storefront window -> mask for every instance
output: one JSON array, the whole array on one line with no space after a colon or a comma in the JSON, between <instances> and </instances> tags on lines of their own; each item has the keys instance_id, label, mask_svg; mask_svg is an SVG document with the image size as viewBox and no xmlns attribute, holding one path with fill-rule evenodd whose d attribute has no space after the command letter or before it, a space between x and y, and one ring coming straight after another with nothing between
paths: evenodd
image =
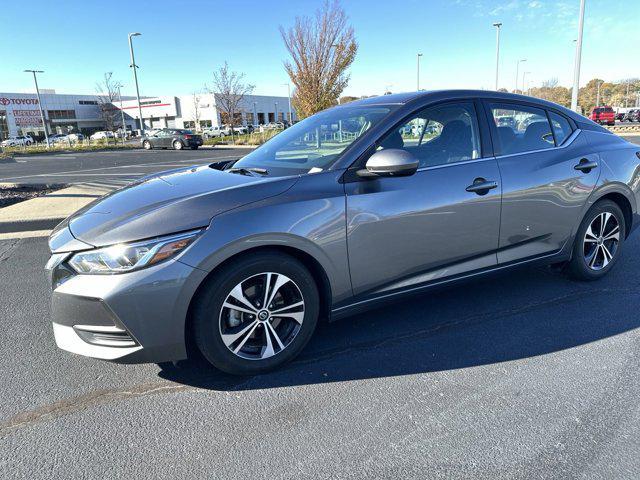
<instances>
[{"instance_id":1,"label":"storefront window","mask_svg":"<svg viewBox=\"0 0 640 480\"><path fill-rule=\"evenodd\" d=\"M5 139L8 138L9 134L7 118L7 112L4 110L0 110L0 141Z\"/></svg>"}]
</instances>

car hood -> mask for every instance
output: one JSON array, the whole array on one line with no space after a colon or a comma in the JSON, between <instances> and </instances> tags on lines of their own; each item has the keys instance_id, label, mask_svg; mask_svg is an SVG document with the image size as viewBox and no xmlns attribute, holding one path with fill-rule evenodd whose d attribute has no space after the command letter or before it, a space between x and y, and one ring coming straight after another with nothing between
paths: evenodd
<instances>
[{"instance_id":1,"label":"car hood","mask_svg":"<svg viewBox=\"0 0 640 480\"><path fill-rule=\"evenodd\" d=\"M55 230L68 226L74 238L94 246L102 246L148 238L207 226L213 217L225 211L283 193L296 183L298 177L254 177L220 171L207 166L175 170L145 177L130 185L97 200L75 213Z\"/></svg>"}]
</instances>

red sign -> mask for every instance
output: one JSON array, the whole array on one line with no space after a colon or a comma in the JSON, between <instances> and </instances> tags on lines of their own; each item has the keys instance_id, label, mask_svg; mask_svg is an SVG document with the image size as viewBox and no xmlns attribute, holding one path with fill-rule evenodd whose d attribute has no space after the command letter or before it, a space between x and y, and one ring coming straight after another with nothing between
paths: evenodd
<instances>
[{"instance_id":1,"label":"red sign","mask_svg":"<svg viewBox=\"0 0 640 480\"><path fill-rule=\"evenodd\" d=\"M37 98L14 98L0 97L0 104L5 106L10 104L19 105L37 105L38 103Z\"/></svg>"}]
</instances>

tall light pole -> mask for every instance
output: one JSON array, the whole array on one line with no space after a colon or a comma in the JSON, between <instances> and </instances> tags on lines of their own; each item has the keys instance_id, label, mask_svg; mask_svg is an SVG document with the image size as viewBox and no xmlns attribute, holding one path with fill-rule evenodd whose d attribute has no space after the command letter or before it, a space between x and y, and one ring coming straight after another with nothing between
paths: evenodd
<instances>
[{"instance_id":1,"label":"tall light pole","mask_svg":"<svg viewBox=\"0 0 640 480\"><path fill-rule=\"evenodd\" d=\"M139 115L141 136L145 135L144 134L144 124L142 114L138 82L137 75L137 66L135 63L134 53L132 43L132 37L136 36L140 36L142 34L135 32L137 33L129 33L128 37L130 52L131 63L130 67L132 68L136 90L136 96L137 98Z\"/></svg>"},{"instance_id":2,"label":"tall light pole","mask_svg":"<svg viewBox=\"0 0 640 480\"><path fill-rule=\"evenodd\" d=\"M526 71L524 73L523 71L522 88L522 93L525 94L526 86L525 80L527 75L531 73L532 72Z\"/></svg>"},{"instance_id":3,"label":"tall light pole","mask_svg":"<svg viewBox=\"0 0 640 480\"><path fill-rule=\"evenodd\" d=\"M125 119L122 101L121 94L121 84L118 84L117 89L118 87L118 92L120 107L121 112L122 130L122 136L123 146L125 142L126 130Z\"/></svg>"},{"instance_id":4,"label":"tall light pole","mask_svg":"<svg viewBox=\"0 0 640 480\"><path fill-rule=\"evenodd\" d=\"M630 85L630 80L628 77L627 82L627 86L625 100L625 108L627 108L628 104L629 93Z\"/></svg>"},{"instance_id":5,"label":"tall light pole","mask_svg":"<svg viewBox=\"0 0 640 480\"><path fill-rule=\"evenodd\" d=\"M497 92L498 88L499 76L499 63L500 41L500 32L502 24L501 22L497 22L492 24L496 29L496 56L495 79L495 89Z\"/></svg>"},{"instance_id":6,"label":"tall light pole","mask_svg":"<svg viewBox=\"0 0 640 480\"><path fill-rule=\"evenodd\" d=\"M571 108L574 112L578 110L579 76L580 77L581 60L583 35L585 4L585 0L581 0L580 7L579 17L578 36L576 45L574 69L574 77L572 93Z\"/></svg>"},{"instance_id":7,"label":"tall light pole","mask_svg":"<svg viewBox=\"0 0 640 480\"><path fill-rule=\"evenodd\" d=\"M47 129L40 95L37 80L36 73L44 73L44 71L34 70L30 70L28 69L23 71L26 73L32 73L33 75L38 103L40 114L44 132L47 148L51 147L50 146Z\"/></svg>"},{"instance_id":8,"label":"tall light pole","mask_svg":"<svg viewBox=\"0 0 640 480\"><path fill-rule=\"evenodd\" d=\"M288 83L282 84L284 87L285 85L287 86L288 98L288 111L289 121L290 127L292 124L292 116L291 103L290 84Z\"/></svg>"},{"instance_id":9,"label":"tall light pole","mask_svg":"<svg viewBox=\"0 0 640 480\"><path fill-rule=\"evenodd\" d=\"M257 103L255 100L253 103L254 120L254 124L255 126L259 125L258 119L257 116Z\"/></svg>"},{"instance_id":10,"label":"tall light pole","mask_svg":"<svg viewBox=\"0 0 640 480\"><path fill-rule=\"evenodd\" d=\"M274 102L275 108L274 122L278 122L278 102Z\"/></svg>"},{"instance_id":11,"label":"tall light pole","mask_svg":"<svg viewBox=\"0 0 640 480\"><path fill-rule=\"evenodd\" d=\"M420 59L423 55L422 53L418 53L417 56L417 90L420 91Z\"/></svg>"},{"instance_id":12,"label":"tall light pole","mask_svg":"<svg viewBox=\"0 0 640 480\"><path fill-rule=\"evenodd\" d=\"M526 59L520 59L522 60L518 60L517 64L516 75L516 81L514 94L518 89L519 75L519 67L520 63L525 62L528 60Z\"/></svg>"}]
</instances>

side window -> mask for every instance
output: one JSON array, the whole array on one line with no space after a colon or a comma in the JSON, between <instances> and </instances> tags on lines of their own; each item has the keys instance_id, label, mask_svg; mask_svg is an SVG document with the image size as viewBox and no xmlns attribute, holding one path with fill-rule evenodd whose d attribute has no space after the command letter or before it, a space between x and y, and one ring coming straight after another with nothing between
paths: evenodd
<instances>
[{"instance_id":1,"label":"side window","mask_svg":"<svg viewBox=\"0 0 640 480\"><path fill-rule=\"evenodd\" d=\"M516 106L512 104L491 104L491 110L496 127L501 148L501 154L506 155L552 148L555 146L553 134L545 111L537 108L525 106Z\"/></svg>"},{"instance_id":2,"label":"side window","mask_svg":"<svg viewBox=\"0 0 640 480\"><path fill-rule=\"evenodd\" d=\"M419 161L419 168L428 167L480 158L480 144L478 124L474 106L471 102L465 102L432 107L422 110L405 123L389 132L378 143L378 149L392 148L403 149L413 154Z\"/></svg>"},{"instance_id":3,"label":"side window","mask_svg":"<svg viewBox=\"0 0 640 480\"><path fill-rule=\"evenodd\" d=\"M556 141L557 146L562 145L572 133L572 128L568 120L564 117L554 112L549 112L549 117L550 117Z\"/></svg>"}]
</instances>

